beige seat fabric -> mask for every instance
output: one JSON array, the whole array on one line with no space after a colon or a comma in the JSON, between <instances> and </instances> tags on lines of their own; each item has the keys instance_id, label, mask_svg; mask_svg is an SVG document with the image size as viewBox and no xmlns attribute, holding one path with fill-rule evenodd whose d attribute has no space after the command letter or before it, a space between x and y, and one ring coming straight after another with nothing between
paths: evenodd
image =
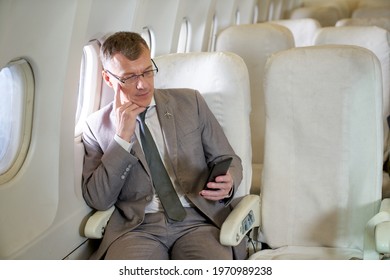
<instances>
[{"instance_id":1,"label":"beige seat fabric","mask_svg":"<svg viewBox=\"0 0 390 280\"><path fill-rule=\"evenodd\" d=\"M325 0L327 1L321 0L301 0L302 2L302 6L305 7L333 7L333 8L338 10L340 17L345 18L350 17L351 14L358 4L357 1L361 1L359 0Z\"/></svg>"},{"instance_id":2,"label":"beige seat fabric","mask_svg":"<svg viewBox=\"0 0 390 280\"><path fill-rule=\"evenodd\" d=\"M373 18L348 18L340 20L336 23L336 27L345 26L376 26L384 29L390 32L390 16L389 18L383 17L377 17Z\"/></svg>"},{"instance_id":3,"label":"beige seat fabric","mask_svg":"<svg viewBox=\"0 0 390 280\"><path fill-rule=\"evenodd\" d=\"M319 30L315 38L315 45L334 44L339 44L354 45L366 48L373 52L378 58L380 62L382 74L383 88L383 107L382 118L384 134L384 162L388 159L390 150L389 127L387 122L387 118L390 114L390 40L389 33L387 30L374 26L346 26L344 27L333 27L323 28ZM390 185L389 185L387 180L384 180L383 193L388 198ZM388 174L384 174L384 178L388 178Z\"/></svg>"},{"instance_id":4,"label":"beige seat fabric","mask_svg":"<svg viewBox=\"0 0 390 280\"><path fill-rule=\"evenodd\" d=\"M294 38L295 46L296 47L309 46L313 45L315 33L321 28L320 24L317 20L309 18L305 18L303 19L291 19L277 20L270 22L281 25L289 29L292 33Z\"/></svg>"},{"instance_id":5,"label":"beige seat fabric","mask_svg":"<svg viewBox=\"0 0 390 280\"><path fill-rule=\"evenodd\" d=\"M359 0L358 4L356 8L353 12L351 17L354 18L367 18L384 17L389 18L390 16L390 1L386 0Z\"/></svg>"},{"instance_id":6,"label":"beige seat fabric","mask_svg":"<svg viewBox=\"0 0 390 280\"><path fill-rule=\"evenodd\" d=\"M357 7L390 7L390 2L387 0L356 0L354 1L358 1L358 3Z\"/></svg>"},{"instance_id":7,"label":"beige seat fabric","mask_svg":"<svg viewBox=\"0 0 390 280\"><path fill-rule=\"evenodd\" d=\"M352 18L366 18L381 17L385 17L389 18L390 16L390 6L386 6L388 7L363 7L355 9L353 13L352 14Z\"/></svg>"},{"instance_id":8,"label":"beige seat fabric","mask_svg":"<svg viewBox=\"0 0 390 280\"><path fill-rule=\"evenodd\" d=\"M251 140L253 152L252 162L253 172L252 193L259 193L260 187L262 163L263 163L264 139L264 126L265 122L263 84L264 67L267 59L275 52L294 47L294 40L292 34L286 27L269 23L261 23L259 24L253 24L233 26L228 28L221 32L217 39L216 46L216 51L227 51L235 53L242 57L248 68L250 80L251 102L252 106L251 117Z\"/></svg>"},{"instance_id":9,"label":"beige seat fabric","mask_svg":"<svg viewBox=\"0 0 390 280\"><path fill-rule=\"evenodd\" d=\"M374 244L375 224L385 220L390 220L390 212L377 214L381 200L382 156L382 97L380 64L376 56L366 49L354 46L338 46L334 45L297 48L279 52L270 58L266 66L265 82L266 126L265 152L261 198L261 203L257 202L260 213L254 210L254 224L260 225L262 241L268 244L272 249L262 250L251 255L250 259L340 259L363 258L365 243L367 247L366 258L378 258ZM241 203L256 205L256 196L247 196ZM371 234L364 238L368 221ZM230 216L225 223L231 223ZM370 254L369 247L375 252ZM240 203L236 209L240 209Z\"/></svg>"},{"instance_id":10,"label":"beige seat fabric","mask_svg":"<svg viewBox=\"0 0 390 280\"><path fill-rule=\"evenodd\" d=\"M335 6L327 6L317 5L319 6L300 7L293 10L290 14L290 19L294 19L311 18L317 20L320 24L320 25L324 27L329 26L334 26L337 21L343 17L339 9Z\"/></svg>"}]
</instances>

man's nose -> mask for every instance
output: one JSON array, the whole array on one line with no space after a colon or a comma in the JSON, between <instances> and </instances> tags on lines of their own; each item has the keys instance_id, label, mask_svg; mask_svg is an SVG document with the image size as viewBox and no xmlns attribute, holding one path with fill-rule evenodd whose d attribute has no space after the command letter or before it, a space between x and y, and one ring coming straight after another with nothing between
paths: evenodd
<instances>
[{"instance_id":1,"label":"man's nose","mask_svg":"<svg viewBox=\"0 0 390 280\"><path fill-rule=\"evenodd\" d=\"M145 85L144 75L139 75L136 83L136 88L139 89L143 89Z\"/></svg>"}]
</instances>

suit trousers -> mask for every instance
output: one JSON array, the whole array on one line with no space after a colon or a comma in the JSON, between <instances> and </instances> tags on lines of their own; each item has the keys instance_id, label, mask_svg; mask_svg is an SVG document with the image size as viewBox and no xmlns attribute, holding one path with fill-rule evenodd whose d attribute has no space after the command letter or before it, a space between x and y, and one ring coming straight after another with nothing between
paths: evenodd
<instances>
[{"instance_id":1,"label":"suit trousers","mask_svg":"<svg viewBox=\"0 0 390 280\"><path fill-rule=\"evenodd\" d=\"M185 208L187 215L183 222L177 222L169 220L163 212L146 214L143 223L133 230L125 234L113 242L105 255L105 259L110 259L167 260L171 259L178 260L190 260L233 259L233 252L231 247L221 245L219 241L219 236L220 230L212 224L194 208Z\"/></svg>"}]
</instances>

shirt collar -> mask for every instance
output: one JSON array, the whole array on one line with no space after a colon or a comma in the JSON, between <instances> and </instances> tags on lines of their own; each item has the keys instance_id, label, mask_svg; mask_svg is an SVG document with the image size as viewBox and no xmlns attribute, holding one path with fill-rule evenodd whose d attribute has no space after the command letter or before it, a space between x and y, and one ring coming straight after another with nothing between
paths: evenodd
<instances>
[{"instance_id":1,"label":"shirt collar","mask_svg":"<svg viewBox=\"0 0 390 280\"><path fill-rule=\"evenodd\" d=\"M156 106L155 97L153 96L151 101L149 105L147 106L150 107L155 107Z\"/></svg>"},{"instance_id":2,"label":"shirt collar","mask_svg":"<svg viewBox=\"0 0 390 280\"><path fill-rule=\"evenodd\" d=\"M155 100L154 96L153 96L150 103L147 107L147 111L149 112L146 112L145 118L149 117L148 116L151 112L152 109L152 112L154 108L155 110L156 104ZM141 121L139 116L137 116L137 118L140 122Z\"/></svg>"}]
</instances>

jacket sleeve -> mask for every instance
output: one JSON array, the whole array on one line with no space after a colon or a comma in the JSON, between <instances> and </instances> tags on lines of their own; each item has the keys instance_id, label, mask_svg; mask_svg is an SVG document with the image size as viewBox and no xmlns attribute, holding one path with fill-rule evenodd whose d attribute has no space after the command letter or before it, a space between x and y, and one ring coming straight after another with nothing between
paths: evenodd
<instances>
[{"instance_id":1,"label":"jacket sleeve","mask_svg":"<svg viewBox=\"0 0 390 280\"><path fill-rule=\"evenodd\" d=\"M125 183L131 166L137 162L137 159L116 142L113 137L104 151L96 138L90 125L88 123L83 134L83 141L85 152L83 172L82 193L87 204L91 207L98 210L106 210L116 203L123 186Z\"/></svg>"}]
</instances>

